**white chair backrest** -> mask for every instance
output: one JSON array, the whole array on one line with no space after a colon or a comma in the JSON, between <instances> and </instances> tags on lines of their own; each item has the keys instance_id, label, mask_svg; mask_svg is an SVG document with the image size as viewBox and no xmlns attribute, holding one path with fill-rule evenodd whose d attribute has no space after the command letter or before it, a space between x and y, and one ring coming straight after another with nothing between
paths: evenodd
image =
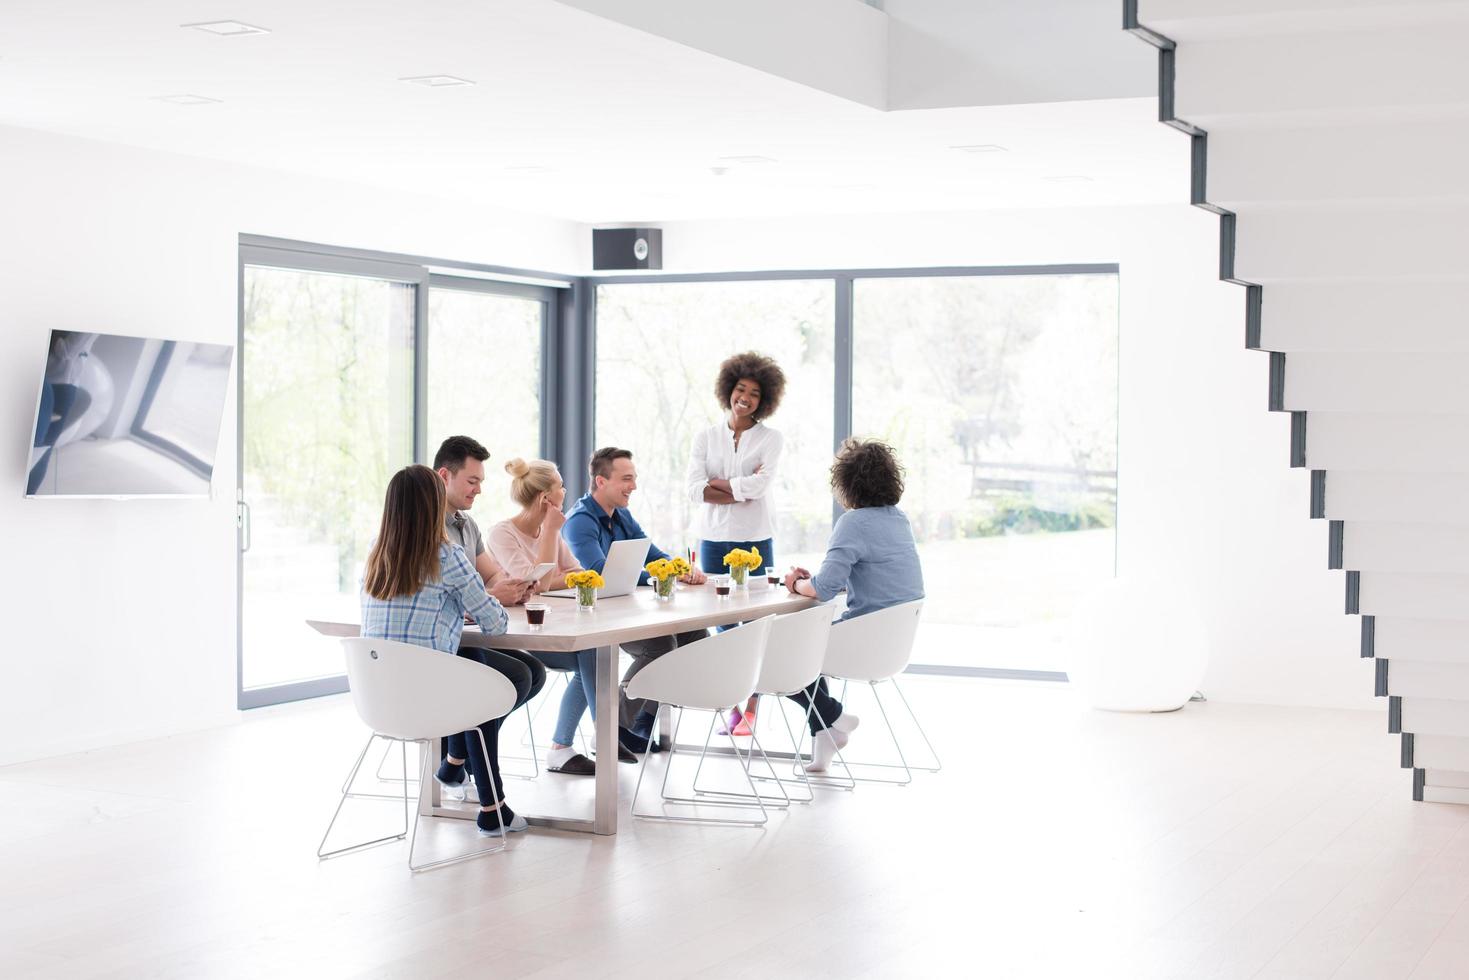
<instances>
[{"instance_id":1,"label":"white chair backrest","mask_svg":"<svg viewBox=\"0 0 1469 980\"><path fill-rule=\"evenodd\" d=\"M375 733L403 739L430 739L469 730L488 720L504 716L513 708L516 696L514 685L500 672L473 661L439 651L391 640L358 637L342 639L353 703L360 717Z\"/></svg>"},{"instance_id":2,"label":"white chair backrest","mask_svg":"<svg viewBox=\"0 0 1469 980\"><path fill-rule=\"evenodd\" d=\"M822 672L831 631L832 619L836 611L832 604L825 603L794 613L777 616L771 627L763 663L756 687L757 692L764 694L785 695L804 689L816 680Z\"/></svg>"},{"instance_id":3,"label":"white chair backrest","mask_svg":"<svg viewBox=\"0 0 1469 980\"><path fill-rule=\"evenodd\" d=\"M828 676L867 681L884 680L901 672L909 664L923 601L919 599L835 623L831 628L827 656L822 672Z\"/></svg>"},{"instance_id":4,"label":"white chair backrest","mask_svg":"<svg viewBox=\"0 0 1469 980\"><path fill-rule=\"evenodd\" d=\"M754 692L772 623L776 617L772 615L736 627L671 651L650 662L627 685L628 698L644 698L691 708L720 709L742 702Z\"/></svg>"}]
</instances>

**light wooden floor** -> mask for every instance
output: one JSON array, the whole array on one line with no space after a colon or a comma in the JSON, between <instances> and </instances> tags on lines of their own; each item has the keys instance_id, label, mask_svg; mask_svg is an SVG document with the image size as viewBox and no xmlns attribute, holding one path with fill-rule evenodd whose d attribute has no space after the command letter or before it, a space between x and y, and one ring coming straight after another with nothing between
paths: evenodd
<instances>
[{"instance_id":1,"label":"light wooden floor","mask_svg":"<svg viewBox=\"0 0 1469 980\"><path fill-rule=\"evenodd\" d=\"M405 870L401 843L318 864L313 852L363 732L344 698L260 711L231 728L0 769L0 977L897 977L1469 977L1469 809L1413 803L1382 714L1206 704L1152 717L1082 711L1063 687L914 677L909 692L944 746L946 769L907 788L865 787L774 818L766 831L698 828L628 821L616 839L535 832L515 837L511 852L415 877ZM430 845L462 843L469 825L435 820ZM865 720L852 749L877 742L876 714L853 703ZM511 803L534 796L527 784L510 782ZM542 777L546 794L566 789L568 777ZM359 814L385 827L392 808Z\"/></svg>"}]
</instances>

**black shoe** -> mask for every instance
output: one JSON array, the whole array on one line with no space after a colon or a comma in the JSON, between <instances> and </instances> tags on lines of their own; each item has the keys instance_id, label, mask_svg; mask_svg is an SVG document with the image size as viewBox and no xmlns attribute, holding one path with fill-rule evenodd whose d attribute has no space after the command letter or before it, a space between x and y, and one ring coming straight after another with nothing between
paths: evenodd
<instances>
[{"instance_id":1,"label":"black shoe","mask_svg":"<svg viewBox=\"0 0 1469 980\"><path fill-rule=\"evenodd\" d=\"M639 761L637 756L635 755L626 748L619 744L618 749L618 761L621 763L628 763L635 764Z\"/></svg>"},{"instance_id":2,"label":"black shoe","mask_svg":"<svg viewBox=\"0 0 1469 980\"><path fill-rule=\"evenodd\" d=\"M548 771L571 775L595 775L595 762L580 753L575 753L558 767L548 766Z\"/></svg>"},{"instance_id":3,"label":"black shoe","mask_svg":"<svg viewBox=\"0 0 1469 980\"><path fill-rule=\"evenodd\" d=\"M639 735L627 728L619 726L618 732L619 750L619 758L620 760L624 751L635 756L641 755L648 750L648 739Z\"/></svg>"}]
</instances>

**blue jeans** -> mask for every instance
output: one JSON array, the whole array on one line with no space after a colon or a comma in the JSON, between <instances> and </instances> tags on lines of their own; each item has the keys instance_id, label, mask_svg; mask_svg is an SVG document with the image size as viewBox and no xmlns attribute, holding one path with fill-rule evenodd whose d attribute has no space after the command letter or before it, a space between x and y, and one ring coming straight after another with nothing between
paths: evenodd
<instances>
[{"instance_id":1,"label":"blue jeans","mask_svg":"<svg viewBox=\"0 0 1469 980\"><path fill-rule=\"evenodd\" d=\"M562 697L553 738L556 745L573 746L578 723L583 712L589 710L594 723L596 718L596 649L587 649L574 652L536 651L535 656L549 668L568 671L567 687Z\"/></svg>"},{"instance_id":2,"label":"blue jeans","mask_svg":"<svg viewBox=\"0 0 1469 980\"><path fill-rule=\"evenodd\" d=\"M727 572L723 559L728 552L737 548L748 550L753 548L757 549L762 559L762 566L749 572L749 576L763 576L765 567L774 567L773 538L757 541L701 541L699 549L699 564L701 569L708 574L723 574ZM717 632L722 632L730 627L723 626L715 628Z\"/></svg>"}]
</instances>

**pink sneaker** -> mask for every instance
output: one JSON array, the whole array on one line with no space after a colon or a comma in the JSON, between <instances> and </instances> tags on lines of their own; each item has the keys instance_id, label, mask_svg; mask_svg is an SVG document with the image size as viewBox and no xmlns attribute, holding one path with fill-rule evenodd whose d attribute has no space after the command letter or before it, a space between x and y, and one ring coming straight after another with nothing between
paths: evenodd
<instances>
[{"instance_id":1,"label":"pink sneaker","mask_svg":"<svg viewBox=\"0 0 1469 980\"><path fill-rule=\"evenodd\" d=\"M755 711L745 711L742 718L734 728L732 733L736 736L752 736L754 732L756 717Z\"/></svg>"},{"instance_id":2,"label":"pink sneaker","mask_svg":"<svg viewBox=\"0 0 1469 980\"><path fill-rule=\"evenodd\" d=\"M717 728L717 732L722 735L739 734L737 728L743 724L743 717L738 708L731 708L726 715L721 716Z\"/></svg>"}]
</instances>

